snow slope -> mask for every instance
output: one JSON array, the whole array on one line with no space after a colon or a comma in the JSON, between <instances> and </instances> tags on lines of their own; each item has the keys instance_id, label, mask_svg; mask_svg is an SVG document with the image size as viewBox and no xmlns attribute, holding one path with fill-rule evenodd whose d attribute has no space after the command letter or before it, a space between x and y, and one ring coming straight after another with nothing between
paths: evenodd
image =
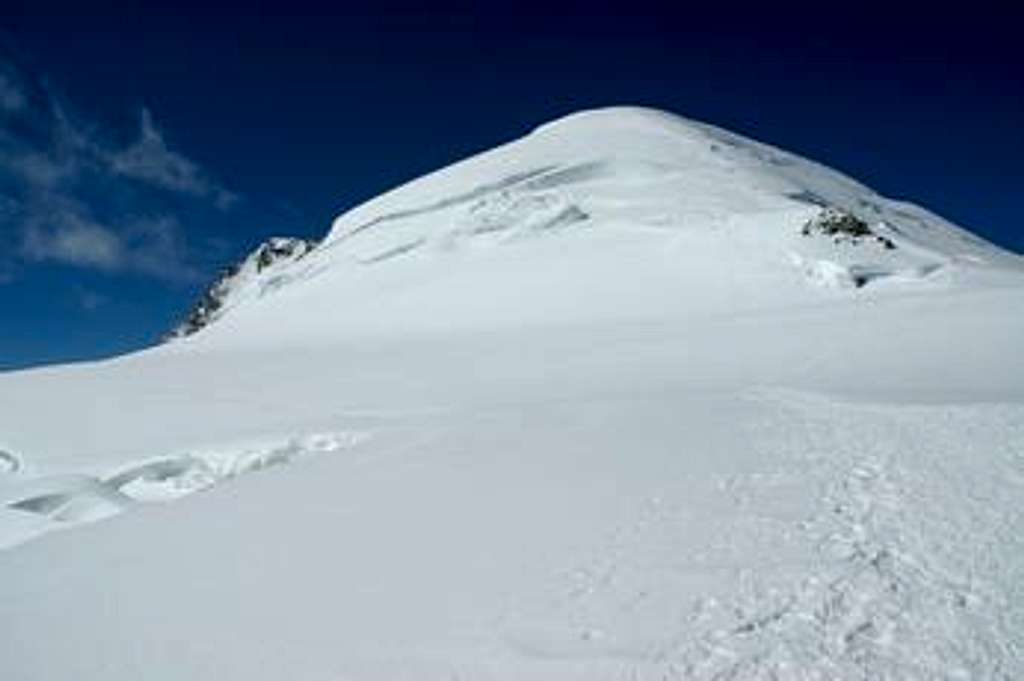
<instances>
[{"instance_id":1,"label":"snow slope","mask_svg":"<svg viewBox=\"0 0 1024 681\"><path fill-rule=\"evenodd\" d=\"M0 374L0 670L11 679L640 679L1009 679L1024 676L1024 352L1024 280L1021 260L915 206L889 200L823 166L702 124L643 109L608 109L569 116L517 141L402 186L339 217L322 243L303 257L275 266L273 286L255 286L196 334L116 360ZM828 210L851 216L870 231L859 236L809 229Z\"/></svg>"}]
</instances>

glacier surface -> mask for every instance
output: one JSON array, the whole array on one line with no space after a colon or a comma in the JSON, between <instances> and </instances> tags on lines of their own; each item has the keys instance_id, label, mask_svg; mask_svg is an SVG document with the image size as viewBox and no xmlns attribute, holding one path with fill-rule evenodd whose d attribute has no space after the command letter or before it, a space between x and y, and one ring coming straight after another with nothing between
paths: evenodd
<instances>
[{"instance_id":1,"label":"glacier surface","mask_svg":"<svg viewBox=\"0 0 1024 681\"><path fill-rule=\"evenodd\" d=\"M1024 269L1021 259L914 205L890 200L823 166L710 126L642 108L583 112L547 125L519 140L408 183L338 217L321 244L228 291L222 311L189 336L117 359L0 374L0 670L4 679L319 681L383 679L1008 679L1024 677ZM827 213L841 216L847 231L810 229Z\"/></svg>"}]
</instances>

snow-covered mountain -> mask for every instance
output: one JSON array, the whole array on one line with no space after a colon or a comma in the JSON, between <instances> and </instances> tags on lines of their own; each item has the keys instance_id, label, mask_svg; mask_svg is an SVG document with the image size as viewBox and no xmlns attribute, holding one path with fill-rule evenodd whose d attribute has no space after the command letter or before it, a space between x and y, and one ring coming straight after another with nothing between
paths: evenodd
<instances>
[{"instance_id":1,"label":"snow-covered mountain","mask_svg":"<svg viewBox=\"0 0 1024 681\"><path fill-rule=\"evenodd\" d=\"M504 324L575 319L677 316L679 307L724 312L824 299L819 287L929 288L1020 269L1020 259L916 206L883 198L859 183L817 164L712 127L646 109L609 109L581 113L544 126L525 138L411 182L340 216L315 254L284 259L269 276L244 288L253 303L231 315L240 327L225 332L235 340L277 342L281 338L258 327L283 314L295 317L278 327L283 334L315 335L363 333L386 324L410 327ZM831 218L837 226L845 215L861 232L819 228ZM680 297L680 291L700 288L704 295ZM523 293L535 296L532 305L522 305ZM349 321L337 324L339 312Z\"/></svg>"},{"instance_id":2,"label":"snow-covered mountain","mask_svg":"<svg viewBox=\"0 0 1024 681\"><path fill-rule=\"evenodd\" d=\"M171 343L113 360L0 375L0 567L0 616L6 623L0 657L5 674L18 679L432 679L1013 678L1024 675L1024 511L1024 263L922 208L891 200L826 167L710 126L642 108L587 111L543 126L524 138L401 186L338 217L320 245L275 239L214 286Z\"/></svg>"}]
</instances>

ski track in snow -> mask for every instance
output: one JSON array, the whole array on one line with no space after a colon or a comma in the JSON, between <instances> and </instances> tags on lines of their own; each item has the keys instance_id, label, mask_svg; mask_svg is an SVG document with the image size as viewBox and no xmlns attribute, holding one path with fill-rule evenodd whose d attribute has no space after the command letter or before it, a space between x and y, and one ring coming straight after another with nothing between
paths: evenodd
<instances>
[{"instance_id":1,"label":"ski track in snow","mask_svg":"<svg viewBox=\"0 0 1024 681\"><path fill-rule=\"evenodd\" d=\"M530 610L515 605L501 620L509 647L534 661L565 661L585 678L658 679L1017 679L1024 671L1024 517L1019 502L1024 496L1024 414L1018 406L924 407L875 407L767 390L755 398L777 404L776 415L752 427L750 433L764 470L720 478L711 514L692 507L689 485L668 486L638 505L631 518L610 530L606 541L561 574L541 607ZM673 598L708 577L708 593L692 602L673 602ZM714 538L702 546L693 542L694 528L704 524ZM731 589L713 588L715 573L730 573ZM818 490L806 508L792 496Z\"/></svg>"}]
</instances>

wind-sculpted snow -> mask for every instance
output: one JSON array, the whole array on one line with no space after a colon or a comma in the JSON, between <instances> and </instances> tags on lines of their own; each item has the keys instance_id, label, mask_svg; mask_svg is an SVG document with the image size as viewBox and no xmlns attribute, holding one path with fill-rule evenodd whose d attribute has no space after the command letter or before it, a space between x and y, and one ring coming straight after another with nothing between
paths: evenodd
<instances>
[{"instance_id":1,"label":"wind-sculpted snow","mask_svg":"<svg viewBox=\"0 0 1024 681\"><path fill-rule=\"evenodd\" d=\"M479 679L682 681L740 679L921 681L1024 678L1024 270L1019 259L916 206L892 201L821 165L715 128L644 109L613 109L578 114L541 127L525 138L423 177L343 214L317 248L285 248L262 270L255 253L208 324L186 338L112 361L0 374L0 608L0 677L23 681L277 681Z\"/></svg>"},{"instance_id":2,"label":"wind-sculpted snow","mask_svg":"<svg viewBox=\"0 0 1024 681\"><path fill-rule=\"evenodd\" d=\"M108 476L75 475L23 476L0 484L0 502L5 508L0 514L0 546L16 544L42 532L83 522L103 519L129 509L138 503L174 500L241 475L292 462L296 458L312 454L331 453L354 446L365 436L358 433L330 433L290 439L285 442L223 448L159 458L132 465ZM40 520L29 533L24 531L25 523L11 515L27 513L38 516Z\"/></svg>"},{"instance_id":3,"label":"wind-sculpted snow","mask_svg":"<svg viewBox=\"0 0 1024 681\"><path fill-rule=\"evenodd\" d=\"M0 474L10 474L18 472L21 466L21 462L19 458L13 454L4 450L0 450Z\"/></svg>"},{"instance_id":4,"label":"wind-sculpted snow","mask_svg":"<svg viewBox=\"0 0 1024 681\"><path fill-rule=\"evenodd\" d=\"M378 216L371 220L359 225L342 237L347 238L381 224L437 212L469 202L515 185L550 170L550 168L542 168L523 173L515 174L492 183L476 187L464 193L434 201L426 205L404 209Z\"/></svg>"}]
</instances>

